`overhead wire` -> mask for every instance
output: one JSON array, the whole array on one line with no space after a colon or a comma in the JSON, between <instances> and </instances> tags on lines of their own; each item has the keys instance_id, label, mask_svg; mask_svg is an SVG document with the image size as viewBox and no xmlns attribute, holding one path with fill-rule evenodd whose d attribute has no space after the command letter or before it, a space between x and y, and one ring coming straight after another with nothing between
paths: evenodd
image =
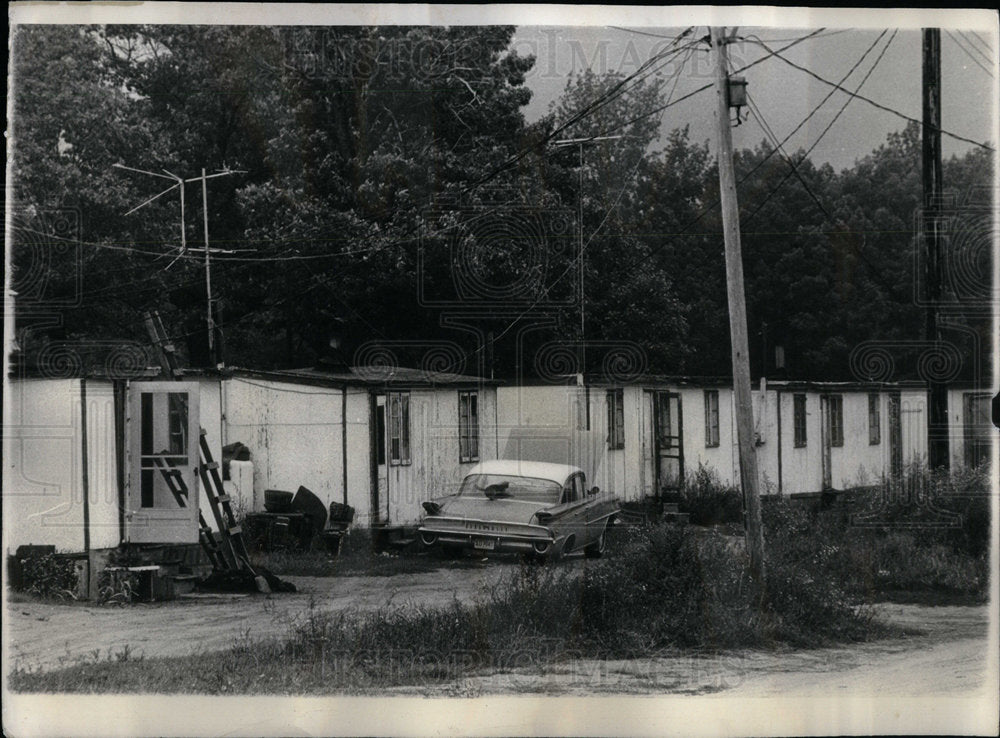
<instances>
[{"instance_id":1,"label":"overhead wire","mask_svg":"<svg viewBox=\"0 0 1000 738\"><path fill-rule=\"evenodd\" d=\"M983 41L980 37L967 33L961 29L957 29L957 33L963 38L976 53L978 53L985 63L989 64L993 64L992 51L991 47ZM986 52L982 51L981 47L972 38L978 38L980 42L985 43Z\"/></svg>"},{"instance_id":2,"label":"overhead wire","mask_svg":"<svg viewBox=\"0 0 1000 738\"><path fill-rule=\"evenodd\" d=\"M892 114L910 122L922 124L920 120L884 104L878 102L866 96L851 92L840 85L825 78L804 66L790 60L783 56L778 52L772 52L774 56L786 64L807 74L817 80L827 85L835 88L851 96L861 100L876 108ZM995 150L991 146L967 137L963 136L942 128L937 128L941 133L957 140L991 151ZM765 49L770 51L770 47L762 41L755 41Z\"/></svg>"},{"instance_id":3,"label":"overhead wire","mask_svg":"<svg viewBox=\"0 0 1000 738\"><path fill-rule=\"evenodd\" d=\"M799 159L800 165L818 145L844 112L854 97L846 99L841 107ZM855 92L860 91L882 60L899 31L894 31L887 41L879 54L874 61L871 67L858 83ZM766 196L746 219L748 223L763 208L773 195L787 180L790 175L786 175Z\"/></svg>"},{"instance_id":4,"label":"overhead wire","mask_svg":"<svg viewBox=\"0 0 1000 738\"><path fill-rule=\"evenodd\" d=\"M640 152L630 173L611 206L607 208L601 222L582 245L578 255L552 282L544 292L546 293L569 273L577 269L580 260L584 258L586 250L605 224L623 195L629 179L634 176L643 159ZM507 334L522 319L538 305L546 294L542 294L506 326L502 331L495 335L494 341L498 340ZM674 93L684 64L682 63L674 73L674 82L670 95ZM685 60L685 64L692 52L690 50ZM661 117L666 108L661 107ZM476 352L472 354L466 354L467 359ZM475 351L482 351L481 347Z\"/></svg>"},{"instance_id":5,"label":"overhead wire","mask_svg":"<svg viewBox=\"0 0 1000 738\"><path fill-rule=\"evenodd\" d=\"M707 83L680 97L659 107L643 113L614 126L610 129L602 130L598 135L604 136L626 128L645 118L663 111L713 87L715 83ZM794 40L778 51L785 51L804 41L815 37L825 29L821 28L807 35ZM765 61L778 52L772 52L740 68L733 73L741 73Z\"/></svg>"},{"instance_id":6,"label":"overhead wire","mask_svg":"<svg viewBox=\"0 0 1000 738\"><path fill-rule=\"evenodd\" d=\"M980 42L987 51L992 58L994 52L992 45L988 42L977 32L977 31L974 30L970 31L971 35L980 41Z\"/></svg>"},{"instance_id":7,"label":"overhead wire","mask_svg":"<svg viewBox=\"0 0 1000 738\"><path fill-rule=\"evenodd\" d=\"M722 200L717 195L710 204L702 208L694 218L681 227L679 231L672 235L683 235L719 205ZM792 130L780 143L784 144L816 114L832 96L837 91L831 90ZM886 32L882 32L875 40L862 54L842 78L841 82L849 78L868 56ZM737 185L738 189L773 156L777 146L761 158L752 168L739 179ZM627 268L631 270L642 265L666 248L666 242ZM739 73L749 68L745 66L731 73ZM792 45L803 39L797 39Z\"/></svg>"},{"instance_id":8,"label":"overhead wire","mask_svg":"<svg viewBox=\"0 0 1000 738\"><path fill-rule=\"evenodd\" d=\"M960 41L958 37L951 33L949 30L945 29L945 33L964 54L971 61L988 75L993 78L994 76L993 72L987 67ZM979 52L981 56L983 54Z\"/></svg>"}]
</instances>

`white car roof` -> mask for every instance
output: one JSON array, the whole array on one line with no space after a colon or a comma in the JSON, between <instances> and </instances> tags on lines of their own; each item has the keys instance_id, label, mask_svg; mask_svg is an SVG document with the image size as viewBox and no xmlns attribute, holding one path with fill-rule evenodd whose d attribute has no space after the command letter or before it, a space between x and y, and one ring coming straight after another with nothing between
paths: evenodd
<instances>
[{"instance_id":1,"label":"white car roof","mask_svg":"<svg viewBox=\"0 0 1000 738\"><path fill-rule=\"evenodd\" d=\"M479 463L467 472L466 476L474 474L494 474L535 478L549 480L562 484L574 473L583 473L579 467L569 465L545 462L518 460L493 460Z\"/></svg>"}]
</instances>

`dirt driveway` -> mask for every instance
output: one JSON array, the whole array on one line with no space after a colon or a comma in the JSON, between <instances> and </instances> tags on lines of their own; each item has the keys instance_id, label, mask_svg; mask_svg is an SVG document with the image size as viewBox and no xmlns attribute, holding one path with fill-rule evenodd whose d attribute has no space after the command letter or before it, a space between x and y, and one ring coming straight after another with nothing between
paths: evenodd
<instances>
[{"instance_id":1,"label":"dirt driveway","mask_svg":"<svg viewBox=\"0 0 1000 738\"><path fill-rule=\"evenodd\" d=\"M407 603L420 606L448 604L453 598L467 603L487 593L504 576L513 573L517 567L490 561L479 565L462 562L432 571L393 576L281 577L295 584L299 592L266 596L258 594L192 594L170 602L142 603L127 607L53 604L38 602L8 602L4 619L5 664L46 670L70 664L97 651L102 658L128 647L134 655L173 656L226 648L245 635L255 638L282 635L308 615L310 608L333 611L349 609L368 610Z\"/></svg>"},{"instance_id":2,"label":"dirt driveway","mask_svg":"<svg viewBox=\"0 0 1000 738\"><path fill-rule=\"evenodd\" d=\"M398 693L472 696L491 693L552 694L631 693L636 694L726 694L752 697L773 695L794 696L844 694L848 692L889 695L958 694L992 688L986 675L988 607L881 605L887 620L921 631L905 638L811 650L748 651L706 656L666 651L647 659L614 661L568 660L555 664L500 665L491 673L440 686L399 688ZM127 647L134 653L152 657L224 649L246 634L253 638L282 635L307 616L311 606L321 610L374 609L389 605L443 605L454 599L467 603L487 594L503 577L515 574L516 567L491 561L480 565L463 562L432 571L386 577L354 576L324 578L288 577L300 590L292 595L197 595L170 602L123 607L72 606L32 602L9 602L4 623L6 647L5 664L35 669L56 669L97 652L103 658ZM569 567L584 563L568 561Z\"/></svg>"}]
</instances>

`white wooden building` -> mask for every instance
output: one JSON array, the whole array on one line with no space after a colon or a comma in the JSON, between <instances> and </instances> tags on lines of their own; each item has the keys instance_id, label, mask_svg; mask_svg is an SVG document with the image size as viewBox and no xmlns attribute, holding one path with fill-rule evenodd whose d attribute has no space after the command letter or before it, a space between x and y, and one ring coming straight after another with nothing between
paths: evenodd
<instances>
[{"instance_id":1,"label":"white wooden building","mask_svg":"<svg viewBox=\"0 0 1000 738\"><path fill-rule=\"evenodd\" d=\"M715 472L723 483L739 485L739 461L735 426L734 395L730 384L720 381L662 377L645 377L623 385L591 381L581 387L572 382L499 387L498 392L500 447L525 429L557 438L586 429L605 439L589 468L597 484L630 501L679 489L684 479L701 465ZM753 391L755 429L762 494L780 495L807 494L874 482L912 464L925 464L927 448L926 388L918 384L826 383L783 381L769 383ZM953 465L979 464L989 449L988 394L957 386L949 392L950 447Z\"/></svg>"},{"instance_id":2,"label":"white wooden building","mask_svg":"<svg viewBox=\"0 0 1000 738\"><path fill-rule=\"evenodd\" d=\"M343 502L356 508L355 524L363 527L410 526L420 518L422 501L453 491L468 464L509 454L512 439L525 434L563 439L588 426L589 479L629 501L675 489L701 464L715 471L723 482L738 482L732 391L726 383L649 377L622 386L598 383L503 386L474 377L398 369L388 376L351 372L234 370L225 374L190 374L184 382L160 382L149 376L117 381L101 376L66 378L8 377L4 388L3 483L4 547L8 554L23 544L55 545L58 551L75 552L113 548L122 542L196 543L198 509L211 521L196 475L198 427L204 428L213 457L222 459L221 446L239 441L251 449L252 462L234 465L227 490L245 510L262 510L265 489L311 488L325 504ZM772 382L754 393L761 481L764 494L787 495L841 489L878 478L926 457L926 389L917 385ZM955 385L949 392L950 447L953 466L977 464L987 458L994 433L989 423L989 393ZM184 482L187 503L182 511L150 465L159 459L170 464ZM171 408L171 396L182 396L189 410L186 426Z\"/></svg>"}]
</instances>

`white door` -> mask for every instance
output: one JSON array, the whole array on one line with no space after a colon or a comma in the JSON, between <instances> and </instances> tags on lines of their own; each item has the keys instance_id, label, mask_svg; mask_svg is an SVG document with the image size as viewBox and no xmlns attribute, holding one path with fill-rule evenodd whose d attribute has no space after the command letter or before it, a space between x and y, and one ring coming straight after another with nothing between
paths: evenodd
<instances>
[{"instance_id":1,"label":"white door","mask_svg":"<svg viewBox=\"0 0 1000 738\"><path fill-rule=\"evenodd\" d=\"M138 543L197 543L199 539L198 515L199 511L198 477L200 429L199 424L199 394L197 382L134 382L129 387L127 426L128 452L128 478L125 515L127 541Z\"/></svg>"}]
</instances>

